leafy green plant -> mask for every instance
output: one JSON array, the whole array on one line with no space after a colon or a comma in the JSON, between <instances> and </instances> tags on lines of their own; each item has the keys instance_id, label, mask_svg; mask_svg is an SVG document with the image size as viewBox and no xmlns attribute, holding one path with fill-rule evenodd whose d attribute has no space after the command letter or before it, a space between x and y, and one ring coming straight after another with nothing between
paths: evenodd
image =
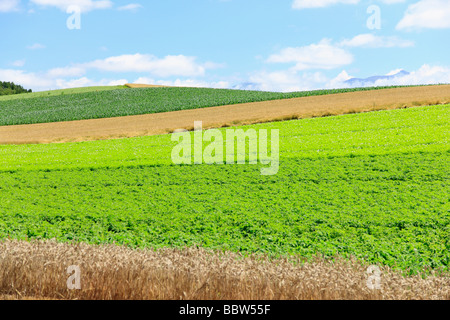
<instances>
[{"instance_id":1,"label":"leafy green plant","mask_svg":"<svg viewBox=\"0 0 450 320\"><path fill-rule=\"evenodd\" d=\"M169 135L117 140L45 145L0 146L0 238L31 239L51 239L95 243L115 243L135 247L179 247L200 245L207 248L237 251L247 254L264 253L274 256L297 255L308 257L320 254L326 257L353 256L370 263L379 263L410 273L438 271L448 272L450 259L450 216L448 192L450 185L449 105L260 124L243 128L280 129L280 170L276 176L260 176L260 165L173 165L169 157L174 144Z\"/></svg>"}]
</instances>

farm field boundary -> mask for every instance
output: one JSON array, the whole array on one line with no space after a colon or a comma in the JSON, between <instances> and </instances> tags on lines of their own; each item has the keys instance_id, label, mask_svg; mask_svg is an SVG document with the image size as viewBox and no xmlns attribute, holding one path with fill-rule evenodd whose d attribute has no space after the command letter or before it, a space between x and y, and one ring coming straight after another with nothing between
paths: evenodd
<instances>
[{"instance_id":1,"label":"farm field boundary","mask_svg":"<svg viewBox=\"0 0 450 320\"><path fill-rule=\"evenodd\" d=\"M344 93L322 96L317 96L249 103L190 110L185 110L161 113L121 117L63 122L8 126L0 127L0 144L31 144L112 139L163 134L170 133L177 129L185 129L192 130L194 121L203 121L203 129L241 125L286 120L383 110L438 104L444 104L450 102L450 84L439 86L408 87Z\"/></svg>"},{"instance_id":2,"label":"farm field boundary","mask_svg":"<svg viewBox=\"0 0 450 320\"><path fill-rule=\"evenodd\" d=\"M319 253L329 257L351 255L360 259L413 273L434 270L448 271L449 222L448 203L449 174L448 123L450 108L446 105L395 110L253 125L248 127L280 129L280 171L274 176L261 176L259 165L215 165L175 166L171 160L171 152L175 144L168 135L67 144L0 146L0 190L0 239L13 238L22 240L50 239L93 243L112 243L138 247L180 247L200 245L205 248L278 255L297 254L307 258Z\"/></svg>"},{"instance_id":3,"label":"farm field boundary","mask_svg":"<svg viewBox=\"0 0 450 320\"><path fill-rule=\"evenodd\" d=\"M111 90L112 87L106 87L110 90L92 90L92 88L81 88L48 92L49 96L41 96L33 99L25 98L29 95L23 96L24 100L18 98L14 101L0 101L0 126L20 125L109 118L149 114L214 107L257 102L336 94L340 93L400 88L398 87L372 87L289 92L289 93L242 90L182 87L127 88L123 86L127 90ZM74 94L68 94L71 90Z\"/></svg>"},{"instance_id":4,"label":"farm field boundary","mask_svg":"<svg viewBox=\"0 0 450 320\"><path fill-rule=\"evenodd\" d=\"M262 176L258 166L208 165L174 166L169 159L174 143L169 135L63 144L19 145L0 146L0 231L0 298L11 299L55 298L62 299L237 299L448 299L449 231L448 193L449 185L449 163L448 134L450 105L433 106L253 125L249 128L280 129L280 172L274 176ZM67 267L78 265L83 273L83 291L67 292ZM380 266L382 292L367 289L368 265ZM308 265L293 265L297 257Z\"/></svg>"}]
</instances>

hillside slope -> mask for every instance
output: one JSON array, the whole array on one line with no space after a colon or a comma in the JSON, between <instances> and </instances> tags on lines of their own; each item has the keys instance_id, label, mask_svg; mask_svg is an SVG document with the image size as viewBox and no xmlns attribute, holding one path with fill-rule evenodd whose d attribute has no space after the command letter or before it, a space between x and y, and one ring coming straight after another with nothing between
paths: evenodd
<instances>
[{"instance_id":1,"label":"hillside slope","mask_svg":"<svg viewBox=\"0 0 450 320\"><path fill-rule=\"evenodd\" d=\"M325 96L342 93L353 92L372 92L384 89L380 87L324 90L286 93L202 88L167 87L169 88L141 88L121 90L93 90L93 88L85 88L90 92L79 92L75 94L67 94L67 91L62 91L60 95L52 96L53 92L49 92L49 97L41 96L34 98L0 101L0 126L26 124L93 119L148 114L213 107L255 102L316 96ZM438 86L440 92L448 92L450 87ZM420 87L402 87L398 89L412 89ZM435 93L436 89L429 89Z\"/></svg>"},{"instance_id":2,"label":"hillside slope","mask_svg":"<svg viewBox=\"0 0 450 320\"><path fill-rule=\"evenodd\" d=\"M294 254L308 259L318 254L328 257L339 256L347 257L354 256L367 263L377 263L410 273L437 271L448 271L450 259L448 192L450 185L449 105L445 105L262 124L245 127L255 129L278 129L280 133L280 151L279 172L272 176L262 176L260 170L263 165L173 165L171 153L175 144L169 135L65 144L0 146L0 239L57 239L64 242L72 241L96 244L113 243L135 247L190 247L198 245L206 248L246 253L263 253L274 256Z\"/></svg>"},{"instance_id":3,"label":"hillside slope","mask_svg":"<svg viewBox=\"0 0 450 320\"><path fill-rule=\"evenodd\" d=\"M177 129L192 129L195 121L203 121L204 128L218 127L242 124L247 124L287 119L293 119L350 113L446 103L450 102L450 85L436 86L408 87L352 92L269 101L185 110L133 116L111 118L26 125L6 126L0 127L0 144L46 143L106 139L161 134L172 132ZM124 92L130 90L150 90L161 99L166 99L171 103L178 101L185 103L182 96L176 100L172 97L163 97L165 91L159 90L171 90L177 88L158 88L156 89L136 89L120 90ZM189 101L195 105L196 97L192 94ZM213 102L217 101L215 96L211 96L206 100ZM248 92L241 92L243 98L249 98ZM222 98L229 98L228 94L233 91L227 91ZM96 104L103 105L104 100L98 100ZM256 98L261 98L260 93L254 92ZM124 106L132 102L126 99ZM70 113L71 109L67 107L65 112ZM197 91L188 91L189 95ZM217 91L206 91L211 94Z\"/></svg>"}]
</instances>

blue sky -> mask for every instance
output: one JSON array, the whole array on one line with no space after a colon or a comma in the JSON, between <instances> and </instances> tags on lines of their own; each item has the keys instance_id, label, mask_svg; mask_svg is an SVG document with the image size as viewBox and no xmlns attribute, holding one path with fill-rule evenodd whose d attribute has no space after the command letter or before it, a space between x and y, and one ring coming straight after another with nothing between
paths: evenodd
<instances>
[{"instance_id":1,"label":"blue sky","mask_svg":"<svg viewBox=\"0 0 450 320\"><path fill-rule=\"evenodd\" d=\"M121 84L128 82L174 85L285 91L348 87L346 80L353 77L364 78L376 75L394 74L402 68L411 74L381 79L372 85L450 83L450 0L191 0L140 1L136 0L0 0L0 26L3 31L0 40L0 80L16 82L35 91L85 86Z\"/></svg>"}]
</instances>

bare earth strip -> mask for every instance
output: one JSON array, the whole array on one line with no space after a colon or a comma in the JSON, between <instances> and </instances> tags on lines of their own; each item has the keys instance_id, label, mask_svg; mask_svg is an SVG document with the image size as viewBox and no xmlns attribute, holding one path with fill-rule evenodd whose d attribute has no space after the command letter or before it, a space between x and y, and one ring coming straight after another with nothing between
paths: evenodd
<instances>
[{"instance_id":1,"label":"bare earth strip","mask_svg":"<svg viewBox=\"0 0 450 320\"><path fill-rule=\"evenodd\" d=\"M120 138L171 133L177 129L192 129L195 121L203 121L203 129L284 120L362 112L449 103L450 99L450 85L436 86L410 87L357 92L260 102L240 104L200 109L179 111L155 114L88 120L39 124L8 126L0 127L0 144L18 144L68 142Z\"/></svg>"},{"instance_id":2,"label":"bare earth strip","mask_svg":"<svg viewBox=\"0 0 450 320\"><path fill-rule=\"evenodd\" d=\"M171 249L151 250L138 250L117 246L91 246L84 244L64 244L53 241L39 242L0 241L0 299L34 299L143 300L312 300L390 299L401 300L415 299L450 300L450 278L446 275L431 275L425 278L418 276L406 277L385 267L379 268L379 289L372 273L368 275L368 266L355 261L346 261L338 258L334 261L328 261L318 258L312 262L304 263L298 258L271 260L262 256L244 257L236 253L224 252L213 252L195 248L189 248L182 250ZM78 266L81 290L67 290L68 277L75 271L68 274L68 266Z\"/></svg>"}]
</instances>

